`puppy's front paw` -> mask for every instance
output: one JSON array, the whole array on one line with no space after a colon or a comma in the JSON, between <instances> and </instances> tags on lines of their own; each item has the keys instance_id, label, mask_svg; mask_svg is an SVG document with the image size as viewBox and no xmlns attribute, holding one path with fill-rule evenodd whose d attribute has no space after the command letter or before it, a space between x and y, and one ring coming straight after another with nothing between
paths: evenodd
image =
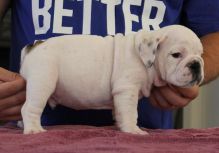
<instances>
[{"instance_id":1,"label":"puppy's front paw","mask_svg":"<svg viewBox=\"0 0 219 153\"><path fill-rule=\"evenodd\" d=\"M123 127L122 131L125 132L133 134L144 135L149 135L149 133L140 129L139 127L135 126L136 127L124 128Z\"/></svg>"},{"instance_id":2,"label":"puppy's front paw","mask_svg":"<svg viewBox=\"0 0 219 153\"><path fill-rule=\"evenodd\" d=\"M40 127L32 127L24 128L24 129L23 133L26 134L35 134L39 133L46 132L46 130L39 126Z\"/></svg>"}]
</instances>

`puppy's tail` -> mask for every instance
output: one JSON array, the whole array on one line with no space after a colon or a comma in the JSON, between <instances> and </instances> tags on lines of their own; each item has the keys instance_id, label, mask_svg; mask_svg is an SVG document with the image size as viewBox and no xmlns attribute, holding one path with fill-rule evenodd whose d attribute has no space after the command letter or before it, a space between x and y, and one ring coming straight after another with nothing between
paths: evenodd
<instances>
[{"instance_id":1,"label":"puppy's tail","mask_svg":"<svg viewBox=\"0 0 219 153\"><path fill-rule=\"evenodd\" d=\"M43 43L45 41L43 40L38 40L33 43L34 44L29 44L24 47L21 52L21 66L23 62L26 55L33 49L37 46Z\"/></svg>"},{"instance_id":2,"label":"puppy's tail","mask_svg":"<svg viewBox=\"0 0 219 153\"><path fill-rule=\"evenodd\" d=\"M30 51L32 47L32 44L28 45L27 45L22 49L21 54L21 66L23 62L25 57Z\"/></svg>"}]
</instances>

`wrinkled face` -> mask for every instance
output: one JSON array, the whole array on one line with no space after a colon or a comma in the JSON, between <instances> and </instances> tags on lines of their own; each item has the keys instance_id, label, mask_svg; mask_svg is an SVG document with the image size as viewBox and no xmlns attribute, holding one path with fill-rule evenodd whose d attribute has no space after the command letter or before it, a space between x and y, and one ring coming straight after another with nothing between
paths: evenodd
<instances>
[{"instance_id":1,"label":"wrinkled face","mask_svg":"<svg viewBox=\"0 0 219 153\"><path fill-rule=\"evenodd\" d=\"M177 32L173 33L169 32L168 33L166 40L161 43L158 49L157 60L156 58L155 63L160 72L161 78L171 84L182 87L190 87L197 84L197 85L201 83L202 82L204 78L204 74L203 70L204 66L203 60L201 57L202 51L203 53L202 45L200 41L196 35L193 32L185 30L187 31L182 30L182 31Z\"/></svg>"}]
</instances>

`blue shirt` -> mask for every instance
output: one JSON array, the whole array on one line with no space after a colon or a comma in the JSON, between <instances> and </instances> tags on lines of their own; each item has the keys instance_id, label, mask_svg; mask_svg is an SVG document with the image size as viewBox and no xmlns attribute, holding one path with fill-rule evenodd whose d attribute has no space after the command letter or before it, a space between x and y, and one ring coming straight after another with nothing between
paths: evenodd
<instances>
[{"instance_id":1,"label":"blue shirt","mask_svg":"<svg viewBox=\"0 0 219 153\"><path fill-rule=\"evenodd\" d=\"M14 0L12 6L12 44L10 62L11 70L15 71L19 71L20 53L21 49L26 45L32 43L36 40L49 38L65 34L84 34L99 35L103 36L108 35L113 35L117 33L122 33L126 34L140 29L155 30L168 25L177 24L182 24L192 29L198 36L202 36L212 32L218 31L219 27L219 1L193 0L109 0ZM111 111L105 110L96 111L98 110L75 111L61 106L56 107L53 111L47 106L42 117L42 122L44 125L63 124L80 124L103 125L109 125L113 123ZM138 112L139 112L138 125L151 128L172 128L172 113L169 111L165 111L157 109L151 106L147 99L143 98L139 103Z\"/></svg>"}]
</instances>

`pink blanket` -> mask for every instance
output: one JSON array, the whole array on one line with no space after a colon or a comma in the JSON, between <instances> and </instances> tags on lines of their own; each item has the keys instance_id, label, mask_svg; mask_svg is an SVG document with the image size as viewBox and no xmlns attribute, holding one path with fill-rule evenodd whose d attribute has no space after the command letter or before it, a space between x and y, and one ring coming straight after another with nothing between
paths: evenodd
<instances>
[{"instance_id":1,"label":"pink blanket","mask_svg":"<svg viewBox=\"0 0 219 153\"><path fill-rule=\"evenodd\" d=\"M151 134L148 136L142 136L123 133L119 131L113 127L101 127L79 126L56 126L52 127L48 127L48 132L32 135L23 135L21 130L17 128L9 127L0 127L0 153L153 153L215 153L219 152L219 128L204 129L200 130L196 129L172 130L146 130Z\"/></svg>"}]
</instances>

